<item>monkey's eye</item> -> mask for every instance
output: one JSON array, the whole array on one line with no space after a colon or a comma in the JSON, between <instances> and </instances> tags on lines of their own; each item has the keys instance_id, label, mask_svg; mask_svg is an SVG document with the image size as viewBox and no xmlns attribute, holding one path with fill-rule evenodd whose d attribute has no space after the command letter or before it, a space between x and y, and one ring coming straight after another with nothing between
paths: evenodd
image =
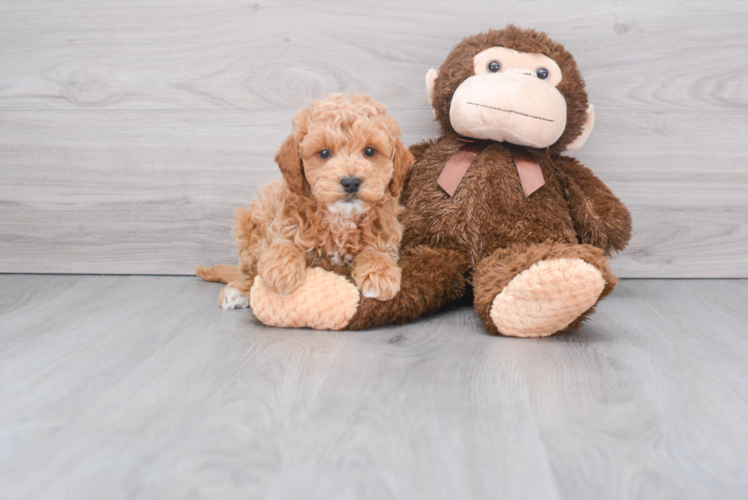
<instances>
[{"instance_id":1,"label":"monkey's eye","mask_svg":"<svg viewBox=\"0 0 748 500\"><path fill-rule=\"evenodd\" d=\"M499 72L501 68L501 63L497 61L491 61L487 66L488 71L492 72L493 73Z\"/></svg>"},{"instance_id":2,"label":"monkey's eye","mask_svg":"<svg viewBox=\"0 0 748 500\"><path fill-rule=\"evenodd\" d=\"M548 78L549 76L549 71L545 68L541 67L536 70L536 75L539 79L544 80Z\"/></svg>"},{"instance_id":3,"label":"monkey's eye","mask_svg":"<svg viewBox=\"0 0 748 500\"><path fill-rule=\"evenodd\" d=\"M326 149L324 149L318 153L318 156L323 159L326 159L330 157L331 155L330 151Z\"/></svg>"},{"instance_id":4,"label":"monkey's eye","mask_svg":"<svg viewBox=\"0 0 748 500\"><path fill-rule=\"evenodd\" d=\"M368 157L372 157L375 155L376 151L372 148L370 147L366 147L364 150L364 155Z\"/></svg>"}]
</instances>

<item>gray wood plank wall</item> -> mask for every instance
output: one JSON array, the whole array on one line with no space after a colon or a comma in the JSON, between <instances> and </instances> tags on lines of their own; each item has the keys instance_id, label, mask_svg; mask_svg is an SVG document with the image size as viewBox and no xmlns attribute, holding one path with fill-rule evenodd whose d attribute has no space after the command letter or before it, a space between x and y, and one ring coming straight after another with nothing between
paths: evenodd
<instances>
[{"instance_id":1,"label":"gray wood plank wall","mask_svg":"<svg viewBox=\"0 0 748 500\"><path fill-rule=\"evenodd\" d=\"M593 169L630 206L636 227L631 247L614 259L614 268L623 277L748 277L748 167L748 1L495 1L450 2L425 0L405 1L159 1L31 0L0 3L0 272L188 274L194 265L234 260L230 228L233 208L253 198L259 186L279 175L271 158L290 128L290 119L298 108L328 92L361 90L388 105L410 143L438 134L426 102L423 79L429 67L438 67L452 46L468 35L510 23L544 30L573 51L585 76L599 119L589 143L575 155Z\"/></svg>"}]
</instances>

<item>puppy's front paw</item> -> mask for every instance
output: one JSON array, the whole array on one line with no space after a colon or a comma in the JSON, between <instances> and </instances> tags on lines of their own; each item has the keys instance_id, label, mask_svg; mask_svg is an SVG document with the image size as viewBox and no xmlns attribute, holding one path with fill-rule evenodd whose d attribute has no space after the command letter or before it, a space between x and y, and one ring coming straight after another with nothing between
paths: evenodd
<instances>
[{"instance_id":1,"label":"puppy's front paw","mask_svg":"<svg viewBox=\"0 0 748 500\"><path fill-rule=\"evenodd\" d=\"M401 271L399 267L393 266L374 271L368 274L359 286L364 297L376 299L382 301L390 300L395 297L400 290L401 278Z\"/></svg>"}]
</instances>

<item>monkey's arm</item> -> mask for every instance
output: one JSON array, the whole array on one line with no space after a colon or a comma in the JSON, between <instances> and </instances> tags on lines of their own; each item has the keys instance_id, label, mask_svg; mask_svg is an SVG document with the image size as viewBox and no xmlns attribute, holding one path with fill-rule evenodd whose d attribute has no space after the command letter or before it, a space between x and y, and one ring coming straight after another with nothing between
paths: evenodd
<instances>
[{"instance_id":1,"label":"monkey's arm","mask_svg":"<svg viewBox=\"0 0 748 500\"><path fill-rule=\"evenodd\" d=\"M590 244L602 249L608 254L612 251L622 251L631 239L632 223L630 213L623 203L610 190L601 180L574 158L557 155L554 159L562 181L565 197L570 207L573 221L581 243Z\"/></svg>"}]
</instances>

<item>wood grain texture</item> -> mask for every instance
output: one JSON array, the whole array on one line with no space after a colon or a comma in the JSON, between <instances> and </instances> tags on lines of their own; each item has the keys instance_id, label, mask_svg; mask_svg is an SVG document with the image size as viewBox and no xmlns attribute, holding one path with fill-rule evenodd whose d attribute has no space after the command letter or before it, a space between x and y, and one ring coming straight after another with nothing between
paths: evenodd
<instances>
[{"instance_id":1,"label":"wood grain texture","mask_svg":"<svg viewBox=\"0 0 748 500\"><path fill-rule=\"evenodd\" d=\"M0 272L120 273L127 274L191 274L195 265L234 261L231 221L234 208L253 199L259 186L280 175L272 159L277 146L290 130L291 111L126 111L101 111L29 111L5 112L6 126L0 137L0 150L5 167L0 172ZM694 112L657 115L641 112L619 112L614 120L601 112L599 132L577 156L595 171L629 206L634 216L634 238L628 250L614 259L614 268L621 276L708 277L748 276L746 221L748 217L748 174L743 167L748 159L748 152L741 151L742 131L748 129L747 116L735 117L741 126L710 136L714 149L696 155L682 149L683 141L699 140L699 126L720 127L719 116L707 123ZM407 143L438 134L427 110L391 110L404 129ZM657 149L652 150L652 137L656 137Z\"/></svg>"},{"instance_id":2,"label":"wood grain texture","mask_svg":"<svg viewBox=\"0 0 748 500\"><path fill-rule=\"evenodd\" d=\"M737 1L646 2L541 1L529 2L431 2L291 2L113 1L73 0L63 4L44 0L0 3L0 272L189 274L195 264L232 261L231 212L254 196L258 186L278 176L271 158L290 128L293 111L330 91L362 90L387 104L401 123L407 143L437 135L426 101L422 77L428 68L439 65L452 46L466 35L511 23L545 30L576 54L599 118L590 142L576 155L613 188L633 212L635 233L631 246L613 262L617 274L627 277L748 277L748 211L745 137L748 133L748 3Z\"/></svg>"},{"instance_id":3,"label":"wood grain texture","mask_svg":"<svg viewBox=\"0 0 748 500\"><path fill-rule=\"evenodd\" d=\"M614 108L668 111L675 109L719 111L748 108L747 34L748 6L744 1L693 0L688 2L614 1L603 2L591 0L515 2L484 0L464 1L458 6L448 0L384 1L256 1L206 2L197 0L123 1L70 0L63 5L46 0L31 0L0 4L0 109L100 108L139 109L295 109L328 92L360 90L372 94L393 108L424 108L426 103L423 81L427 68L439 66L451 48L467 35L513 23L542 30L566 45L578 59L594 101Z\"/></svg>"},{"instance_id":4,"label":"wood grain texture","mask_svg":"<svg viewBox=\"0 0 748 500\"><path fill-rule=\"evenodd\" d=\"M579 333L539 340L488 337L471 307L458 307L404 326L349 333L277 329L260 326L249 311L221 311L213 302L220 287L194 278L159 277L27 276L0 276L0 488L4 500L26 499L317 498L361 499L548 498L552 499L743 498L748 484L744 468L748 445L748 338L745 333L748 280L625 280Z\"/></svg>"}]
</instances>

